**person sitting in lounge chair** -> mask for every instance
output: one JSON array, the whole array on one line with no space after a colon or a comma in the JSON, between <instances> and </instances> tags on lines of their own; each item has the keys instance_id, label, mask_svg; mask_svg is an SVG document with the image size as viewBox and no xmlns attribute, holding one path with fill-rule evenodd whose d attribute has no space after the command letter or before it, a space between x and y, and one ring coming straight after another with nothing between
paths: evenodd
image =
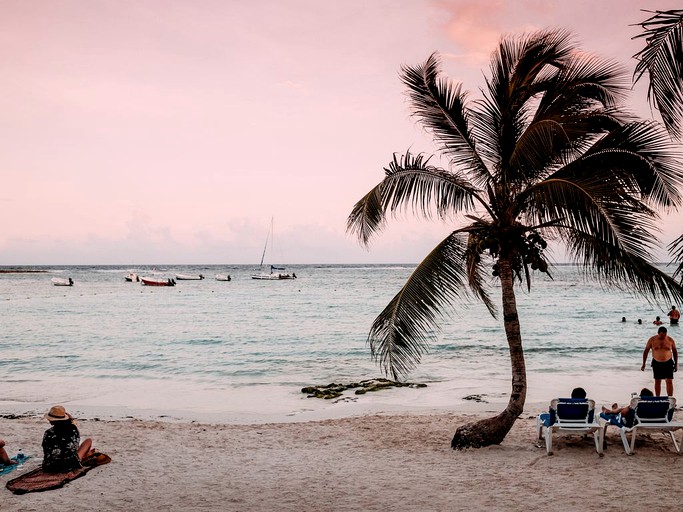
<instances>
[{"instance_id":1,"label":"person sitting in lounge chair","mask_svg":"<svg viewBox=\"0 0 683 512\"><path fill-rule=\"evenodd\" d=\"M618 427L632 427L634 422L635 412L629 405L620 408L617 403L614 403L611 408L603 407L599 417L607 421L605 422L603 436L603 441L606 445L606 433L609 425L614 425ZM647 388L642 388L639 395L641 397L653 397L654 393Z\"/></svg>"},{"instance_id":2,"label":"person sitting in lounge chair","mask_svg":"<svg viewBox=\"0 0 683 512\"><path fill-rule=\"evenodd\" d=\"M556 412L551 406L548 413L543 413L540 415L540 419L544 426L550 426L555 422ZM570 398L575 399L586 399L587 394L584 388L578 387L572 390Z\"/></svg>"},{"instance_id":3,"label":"person sitting in lounge chair","mask_svg":"<svg viewBox=\"0 0 683 512\"><path fill-rule=\"evenodd\" d=\"M619 407L617 403L613 403L611 410L603 406L600 415L600 417L608 421L614 420L620 415L624 420L631 415L633 410L631 409L630 404L623 407ZM640 392L639 397L649 397L654 396L653 392L647 388L643 388Z\"/></svg>"}]
</instances>

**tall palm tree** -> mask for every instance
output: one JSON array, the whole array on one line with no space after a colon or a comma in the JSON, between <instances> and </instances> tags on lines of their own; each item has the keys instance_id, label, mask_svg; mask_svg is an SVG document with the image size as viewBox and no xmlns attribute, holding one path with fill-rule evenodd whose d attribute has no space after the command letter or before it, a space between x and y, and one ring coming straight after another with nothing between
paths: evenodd
<instances>
[{"instance_id":1,"label":"tall palm tree","mask_svg":"<svg viewBox=\"0 0 683 512\"><path fill-rule=\"evenodd\" d=\"M372 236L383 228L388 216L408 210L430 219L434 214L455 228L418 265L399 292L373 322L368 337L372 355L389 375L402 379L418 364L441 320L461 301L478 298L494 316L498 313L490 294L491 281L500 281L503 323L511 360L512 389L506 409L497 416L459 427L451 443L454 448L500 444L523 409L527 390L526 371L514 284L525 283L529 290L534 271L549 273L547 241L563 243L572 259L603 284L630 289L654 300L683 298L683 290L673 279L653 266L651 251L656 247L656 209L672 209L682 202L677 188L683 181L683 174L671 154L670 138L655 122L634 119L618 110L628 80L619 67L578 50L567 32L556 30L503 39L491 58L491 74L479 100L470 101L460 85L440 76L438 55L433 54L422 65L402 68L401 77L408 90L414 116L432 133L439 153L448 158L448 168L437 167L422 155L395 156L386 169L384 179L354 205L346 227L367 246Z\"/></svg>"}]
</instances>

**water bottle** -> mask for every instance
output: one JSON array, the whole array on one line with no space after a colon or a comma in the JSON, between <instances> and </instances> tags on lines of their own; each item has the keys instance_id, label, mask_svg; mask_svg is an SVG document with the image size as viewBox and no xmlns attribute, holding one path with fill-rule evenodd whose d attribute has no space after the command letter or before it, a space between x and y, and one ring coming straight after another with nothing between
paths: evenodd
<instances>
[{"instance_id":1,"label":"water bottle","mask_svg":"<svg viewBox=\"0 0 683 512\"><path fill-rule=\"evenodd\" d=\"M26 457L21 448L20 448L16 457L17 464L18 463L22 463Z\"/></svg>"}]
</instances>

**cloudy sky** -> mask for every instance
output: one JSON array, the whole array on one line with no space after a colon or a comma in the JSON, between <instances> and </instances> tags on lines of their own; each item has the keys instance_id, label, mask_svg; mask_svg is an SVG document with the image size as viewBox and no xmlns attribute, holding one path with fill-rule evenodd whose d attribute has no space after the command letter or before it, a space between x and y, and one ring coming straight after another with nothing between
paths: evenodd
<instances>
[{"instance_id":1,"label":"cloudy sky","mask_svg":"<svg viewBox=\"0 0 683 512\"><path fill-rule=\"evenodd\" d=\"M482 84L490 55L502 35L552 27L570 28L586 50L620 61L631 73L642 42L630 40L639 30L633 24L648 17L640 8L676 9L681 2L616 0L183 0L0 0L0 264L250 263L259 261L272 216L275 227L275 252L283 263L417 262L449 231L447 226L410 220L392 223L367 251L345 233L345 221L354 203L382 178L382 171L394 152L432 152L430 139L412 120L398 74L401 66L422 63L433 51L441 52L444 72L475 93ZM667 243L683 231L680 213L664 219L662 239ZM650 117L643 86L634 89L630 102L633 110Z\"/></svg>"}]
</instances>

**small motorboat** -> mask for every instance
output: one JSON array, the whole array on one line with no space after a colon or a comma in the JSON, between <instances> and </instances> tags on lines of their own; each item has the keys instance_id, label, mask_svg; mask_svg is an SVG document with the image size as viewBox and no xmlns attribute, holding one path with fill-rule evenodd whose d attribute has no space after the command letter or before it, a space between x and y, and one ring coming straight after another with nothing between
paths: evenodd
<instances>
[{"instance_id":1,"label":"small motorboat","mask_svg":"<svg viewBox=\"0 0 683 512\"><path fill-rule=\"evenodd\" d=\"M74 282L73 282L72 278L59 278L55 277L51 279L51 281L54 286L73 286Z\"/></svg>"},{"instance_id":2,"label":"small motorboat","mask_svg":"<svg viewBox=\"0 0 683 512\"><path fill-rule=\"evenodd\" d=\"M176 282L173 278L164 279L152 278L140 277L140 280L143 285L152 286L176 286Z\"/></svg>"},{"instance_id":3,"label":"small motorboat","mask_svg":"<svg viewBox=\"0 0 683 512\"><path fill-rule=\"evenodd\" d=\"M216 274L215 279L218 281L231 281L231 276L228 274Z\"/></svg>"},{"instance_id":4,"label":"small motorboat","mask_svg":"<svg viewBox=\"0 0 683 512\"><path fill-rule=\"evenodd\" d=\"M203 280L204 276L201 274L194 275L180 274L176 274L175 276L177 280Z\"/></svg>"},{"instance_id":5,"label":"small motorboat","mask_svg":"<svg viewBox=\"0 0 683 512\"><path fill-rule=\"evenodd\" d=\"M137 274L133 273L129 273L129 274L125 276L125 281L130 282L139 282L140 280L139 276Z\"/></svg>"}]
</instances>

